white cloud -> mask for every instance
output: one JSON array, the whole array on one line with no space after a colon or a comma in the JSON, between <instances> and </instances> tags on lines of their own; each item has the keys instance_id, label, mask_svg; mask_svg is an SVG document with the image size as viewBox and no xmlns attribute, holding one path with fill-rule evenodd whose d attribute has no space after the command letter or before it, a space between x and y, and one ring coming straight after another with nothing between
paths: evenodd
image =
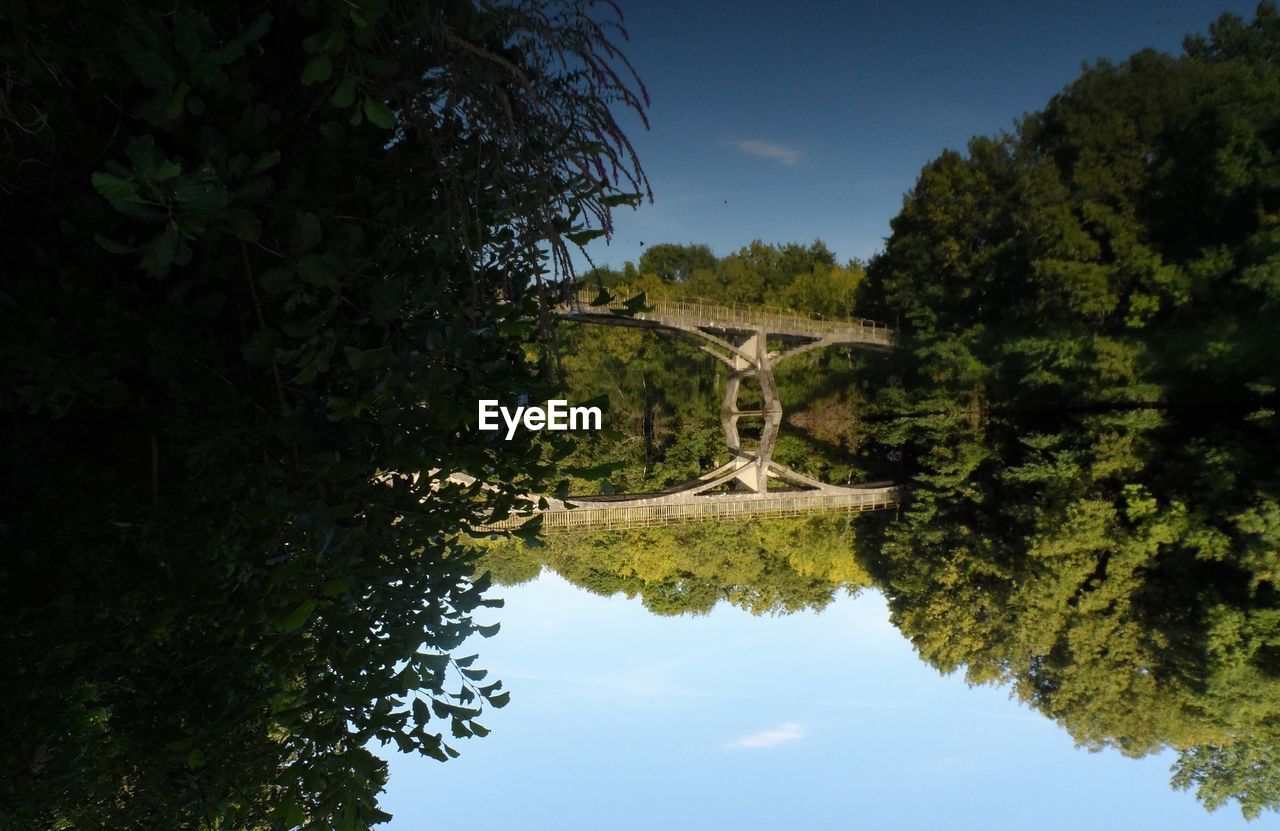
<instances>
[{"instance_id":1,"label":"white cloud","mask_svg":"<svg viewBox=\"0 0 1280 831\"><path fill-rule=\"evenodd\" d=\"M797 164L803 157L802 151L775 142L759 140L745 140L732 143L732 145L745 154L773 160L789 166Z\"/></svg>"},{"instance_id":2,"label":"white cloud","mask_svg":"<svg viewBox=\"0 0 1280 831\"><path fill-rule=\"evenodd\" d=\"M775 728L748 735L724 745L728 748L737 749L745 748L756 749L770 748L803 738L805 734L804 728L796 723L789 722L782 724Z\"/></svg>"}]
</instances>

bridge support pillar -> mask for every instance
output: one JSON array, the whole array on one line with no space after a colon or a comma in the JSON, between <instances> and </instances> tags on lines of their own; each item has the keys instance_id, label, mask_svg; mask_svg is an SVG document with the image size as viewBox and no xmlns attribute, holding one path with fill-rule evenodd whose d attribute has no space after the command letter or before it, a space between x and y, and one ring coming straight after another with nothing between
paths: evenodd
<instances>
[{"instance_id":1,"label":"bridge support pillar","mask_svg":"<svg viewBox=\"0 0 1280 831\"><path fill-rule=\"evenodd\" d=\"M733 342L737 350L732 357L732 369L728 377L721 413L722 426L728 450L733 458L741 461L735 480L754 493L766 493L768 474L772 451L782 419L782 408L772 370L772 360L767 349L767 332L755 331L741 336ZM738 423L742 417L762 418L763 422L760 440L754 454L742 449ZM742 378L755 376L760 385L762 400L760 410L743 411L738 405Z\"/></svg>"}]
</instances>

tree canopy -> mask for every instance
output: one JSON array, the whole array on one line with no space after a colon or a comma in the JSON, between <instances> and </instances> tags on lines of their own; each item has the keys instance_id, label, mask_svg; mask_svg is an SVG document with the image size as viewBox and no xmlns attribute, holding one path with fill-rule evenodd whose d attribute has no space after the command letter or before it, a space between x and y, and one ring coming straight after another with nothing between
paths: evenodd
<instances>
[{"instance_id":1,"label":"tree canopy","mask_svg":"<svg viewBox=\"0 0 1280 831\"><path fill-rule=\"evenodd\" d=\"M907 446L914 472L904 520L867 544L866 559L890 599L895 621L928 660L946 672L963 667L971 681L1010 681L1021 697L1063 724L1084 745L1141 754L1169 746L1181 751L1174 784L1194 788L1210 808L1235 799L1248 817L1280 806L1274 771L1280 761L1280 598L1275 587L1280 558L1276 364L1271 355L1280 320L1276 276L1280 175L1280 13L1264 3L1251 23L1223 16L1205 37L1188 38L1182 57L1144 51L1119 64L1098 63L1009 135L973 139L966 154L947 152L926 166L895 221L885 251L871 263L860 301L863 314L899 319L902 339L897 365L906 385L881 392L876 402L879 441Z\"/></svg>"},{"instance_id":2,"label":"tree canopy","mask_svg":"<svg viewBox=\"0 0 1280 831\"><path fill-rule=\"evenodd\" d=\"M476 718L507 700L500 683L454 652L469 635L496 631L471 617L490 601L460 531L509 507L514 494L544 487L539 449L507 446L471 424L475 399L541 392L545 375L523 353L536 328L543 288L567 269L566 247L609 229L609 207L635 201L648 187L610 107L644 110L644 92L612 41L622 33L612 4L488 0L244 3L55 0L0 10L0 192L5 263L0 295L0 637L8 667L0 696L0 812L7 826L30 828L364 828L386 817L376 806L386 767L368 748L375 741L447 760L459 739L488 732ZM452 470L482 471L496 489L461 488L440 478Z\"/></svg>"}]
</instances>

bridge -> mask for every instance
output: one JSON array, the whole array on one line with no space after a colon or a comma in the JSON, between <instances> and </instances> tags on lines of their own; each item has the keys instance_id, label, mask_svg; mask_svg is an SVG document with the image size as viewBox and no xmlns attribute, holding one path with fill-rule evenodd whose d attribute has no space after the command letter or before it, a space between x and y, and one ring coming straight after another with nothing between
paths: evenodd
<instances>
[{"instance_id":1,"label":"bridge","mask_svg":"<svg viewBox=\"0 0 1280 831\"><path fill-rule=\"evenodd\" d=\"M782 422L782 407L774 377L774 366L780 361L812 350L840 344L887 351L895 346L894 331L880 323L864 320L825 320L790 312L691 301L659 299L643 306L586 288L575 293L555 310L558 318L596 324L650 328L690 338L730 369L719 415L729 461L679 487L662 493L572 497L566 500L529 496L536 509L482 526L482 530L512 530L538 516L543 530L635 528L695 521L790 516L836 511L853 512L896 507L898 490L889 482L842 487L818 481L773 460L772 453ZM761 406L743 409L739 404L743 381L754 377L761 390ZM745 446L738 427L742 420L761 421L760 437L753 447Z\"/></svg>"}]
</instances>

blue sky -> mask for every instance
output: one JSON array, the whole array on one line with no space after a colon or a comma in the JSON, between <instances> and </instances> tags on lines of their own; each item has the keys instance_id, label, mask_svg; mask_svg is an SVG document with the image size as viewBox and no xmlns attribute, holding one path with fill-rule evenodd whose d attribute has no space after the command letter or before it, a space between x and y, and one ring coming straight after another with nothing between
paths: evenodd
<instances>
[{"instance_id":1,"label":"blue sky","mask_svg":"<svg viewBox=\"0 0 1280 831\"><path fill-rule=\"evenodd\" d=\"M763 619L725 605L704 617L656 618L633 599L596 597L551 575L524 586L499 590L508 605L491 614L503 627L495 638L467 643L513 695L508 706L481 719L493 734L456 743L463 755L447 763L391 753L391 784L383 807L396 814L389 831L436 829L586 829L688 831L707 829L906 829L1079 831L1083 829L1227 829L1247 826L1234 807L1207 814L1188 793L1170 790L1168 755L1133 761L1114 752L1087 753L1054 724L1011 700L1004 689L967 687L960 677L940 675L917 658L909 643L888 623L886 605L876 592L841 599L822 612Z\"/></svg>"},{"instance_id":2,"label":"blue sky","mask_svg":"<svg viewBox=\"0 0 1280 831\"><path fill-rule=\"evenodd\" d=\"M615 240L589 249L596 262L617 266L639 257L642 243L700 242L722 256L757 238L770 242L825 240L841 259L868 257L882 246L892 219L922 166L946 148L962 149L971 136L1009 130L1021 115L1037 110L1080 73L1082 62L1105 58L1119 60L1146 46L1178 52L1184 34L1203 30L1224 10L1251 17L1255 2L1168 0L1045 2L814 2L621 0L631 38L626 51L652 95L651 128L647 133L632 119L625 122L654 187L655 203L618 213Z\"/></svg>"},{"instance_id":3,"label":"blue sky","mask_svg":"<svg viewBox=\"0 0 1280 831\"><path fill-rule=\"evenodd\" d=\"M485 719L493 735L461 744L463 756L446 764L392 754L391 831L443 828L566 829L848 829L1219 829L1245 826L1234 807L1207 815L1189 795L1168 788L1169 756L1135 760L1077 750L1064 730L1010 700L1005 690L968 687L927 667L889 623L882 599L874 593L843 599L822 613L760 619L726 606L702 618L657 618L627 598L599 599L550 576L507 590L500 635L474 645L484 665L512 691L511 705ZM642 243L700 242L722 256L757 238L770 242L825 240L842 259L874 254L921 166L946 148L963 148L970 136L1006 130L1077 76L1083 61L1122 58L1146 45L1176 51L1185 32L1201 31L1223 10L1250 16L1253 2L965 2L684 2L620 0L626 8L631 57L653 96L650 132L627 122L655 191L656 203L620 213L612 246L593 245L595 261L616 265L639 258Z\"/></svg>"}]
</instances>

